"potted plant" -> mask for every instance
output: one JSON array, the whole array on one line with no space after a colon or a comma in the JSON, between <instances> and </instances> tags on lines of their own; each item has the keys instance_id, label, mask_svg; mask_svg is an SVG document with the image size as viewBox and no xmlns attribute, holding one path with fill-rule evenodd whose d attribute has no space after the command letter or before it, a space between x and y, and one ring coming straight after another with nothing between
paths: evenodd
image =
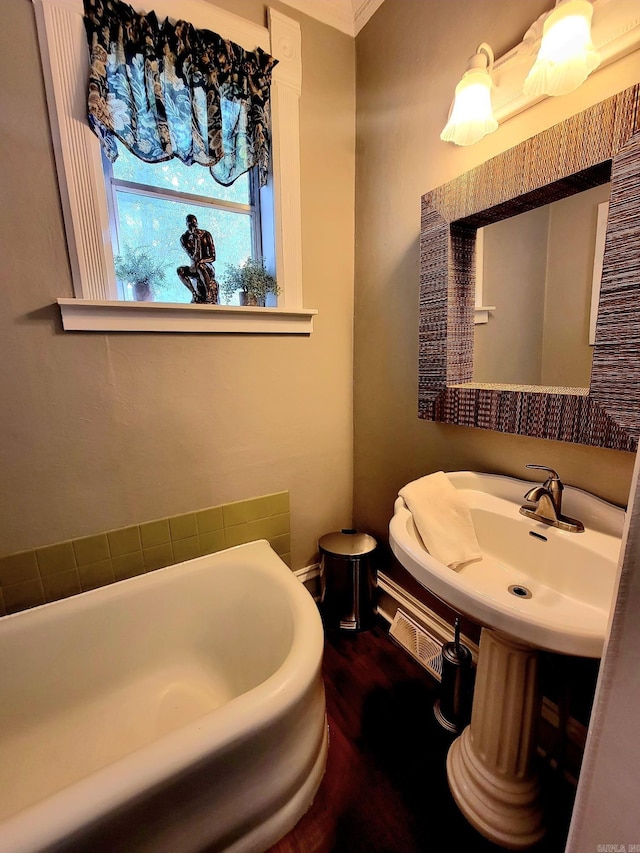
<instances>
[{"instance_id":1,"label":"potted plant","mask_svg":"<svg viewBox=\"0 0 640 853\"><path fill-rule=\"evenodd\" d=\"M276 278L266 269L263 258L255 259L249 258L239 266L228 264L226 274L221 284L221 289L227 304L237 290L239 293L240 305L249 305L264 306L268 294L278 295L280 288L277 284Z\"/></svg>"},{"instance_id":2,"label":"potted plant","mask_svg":"<svg viewBox=\"0 0 640 853\"><path fill-rule=\"evenodd\" d=\"M136 247L126 246L123 254L116 256L114 265L117 278L123 283L132 284L135 301L153 301L155 297L155 287L159 286L164 281L166 274L166 264L154 257L154 248L147 246Z\"/></svg>"}]
</instances>

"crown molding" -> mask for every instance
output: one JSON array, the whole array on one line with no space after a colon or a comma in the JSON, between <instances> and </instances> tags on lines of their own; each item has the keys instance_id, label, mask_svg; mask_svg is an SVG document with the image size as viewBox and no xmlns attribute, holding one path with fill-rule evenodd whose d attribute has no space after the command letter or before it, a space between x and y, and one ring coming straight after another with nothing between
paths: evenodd
<instances>
[{"instance_id":1,"label":"crown molding","mask_svg":"<svg viewBox=\"0 0 640 853\"><path fill-rule=\"evenodd\" d=\"M287 5L336 29L353 37L362 29L384 0L284 0Z\"/></svg>"},{"instance_id":2,"label":"crown molding","mask_svg":"<svg viewBox=\"0 0 640 853\"><path fill-rule=\"evenodd\" d=\"M353 8L354 24L354 35L357 35L385 0L351 0Z\"/></svg>"}]
</instances>

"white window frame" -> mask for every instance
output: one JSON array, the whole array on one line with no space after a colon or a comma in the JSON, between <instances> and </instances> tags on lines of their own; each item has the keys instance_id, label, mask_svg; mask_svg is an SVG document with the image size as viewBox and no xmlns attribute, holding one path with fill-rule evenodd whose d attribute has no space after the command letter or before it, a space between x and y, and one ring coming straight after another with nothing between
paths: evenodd
<instances>
[{"instance_id":1,"label":"white window frame","mask_svg":"<svg viewBox=\"0 0 640 853\"><path fill-rule=\"evenodd\" d=\"M64 330L311 334L316 310L303 308L300 185L299 109L302 76L300 24L273 9L269 9L269 28L264 28L201 0L148 0L149 6L135 5L142 11L156 10L159 17L181 17L198 27L210 29L250 50L261 47L280 61L274 70L271 94L272 112L272 180L261 192L264 253L269 263L270 245L280 291L277 308L116 301L110 297L116 290L107 195L100 146L86 119L86 97L88 74L88 54L83 19L82 0L34 0L52 135L75 297L58 299Z\"/></svg>"}]
</instances>

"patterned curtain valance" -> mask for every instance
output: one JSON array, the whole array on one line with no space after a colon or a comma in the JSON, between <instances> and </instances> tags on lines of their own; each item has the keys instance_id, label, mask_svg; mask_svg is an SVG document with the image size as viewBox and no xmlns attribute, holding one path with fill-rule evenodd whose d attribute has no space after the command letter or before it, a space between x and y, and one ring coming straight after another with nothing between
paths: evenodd
<instances>
[{"instance_id":1,"label":"patterned curtain valance","mask_svg":"<svg viewBox=\"0 0 640 853\"><path fill-rule=\"evenodd\" d=\"M278 61L259 48L252 52L207 30L197 29L186 21L159 21L154 11L142 16L121 0L84 0L85 22L90 54L88 101L88 119L108 158L113 162L117 157L116 138L135 155L146 162L160 162L176 157L188 165L195 163L208 166L215 181L227 187L257 163L262 186L266 183L269 166L270 136L270 91L272 70Z\"/></svg>"}]
</instances>

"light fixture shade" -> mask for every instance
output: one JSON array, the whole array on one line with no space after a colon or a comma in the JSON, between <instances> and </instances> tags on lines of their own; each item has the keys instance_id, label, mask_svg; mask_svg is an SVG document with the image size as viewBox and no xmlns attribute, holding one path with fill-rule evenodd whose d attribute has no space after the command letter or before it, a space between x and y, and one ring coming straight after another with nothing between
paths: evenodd
<instances>
[{"instance_id":1,"label":"light fixture shade","mask_svg":"<svg viewBox=\"0 0 640 853\"><path fill-rule=\"evenodd\" d=\"M456 87L454 100L447 123L440 136L441 140L463 146L471 145L497 129L498 123L494 117L491 102L492 79L489 73L493 63L493 54L488 45L480 45L477 52L469 61L466 71Z\"/></svg>"},{"instance_id":2,"label":"light fixture shade","mask_svg":"<svg viewBox=\"0 0 640 853\"><path fill-rule=\"evenodd\" d=\"M536 60L525 81L523 89L525 95L535 97L546 95L556 96L566 94L577 89L600 63L600 58L592 43L591 34L591 21L593 13L593 7L589 0L562 0L550 14L544 23L542 40Z\"/></svg>"}]
</instances>

